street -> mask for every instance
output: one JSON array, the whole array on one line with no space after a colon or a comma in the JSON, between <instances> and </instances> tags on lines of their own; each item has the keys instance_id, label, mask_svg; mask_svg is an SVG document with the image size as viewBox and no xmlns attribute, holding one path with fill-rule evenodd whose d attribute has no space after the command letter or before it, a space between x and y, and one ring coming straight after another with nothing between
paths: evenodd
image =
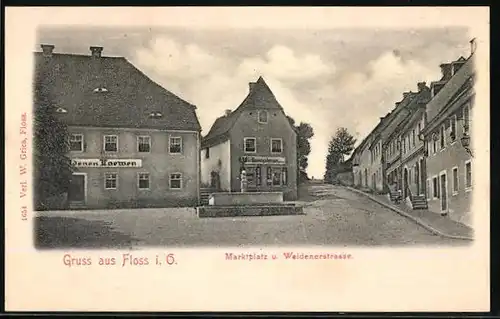
<instances>
[{"instance_id":1,"label":"street","mask_svg":"<svg viewBox=\"0 0 500 319\"><path fill-rule=\"evenodd\" d=\"M447 239L436 236L414 222L372 201L366 197L339 186L311 183L301 187L298 204L303 205L305 215L295 216L246 217L232 218L197 218L194 208L179 208L155 209L39 212L35 224L35 244L37 248L126 248L158 246L182 247L197 246L254 246L317 245L346 246L369 246L448 245L467 245L466 241Z\"/></svg>"}]
</instances>

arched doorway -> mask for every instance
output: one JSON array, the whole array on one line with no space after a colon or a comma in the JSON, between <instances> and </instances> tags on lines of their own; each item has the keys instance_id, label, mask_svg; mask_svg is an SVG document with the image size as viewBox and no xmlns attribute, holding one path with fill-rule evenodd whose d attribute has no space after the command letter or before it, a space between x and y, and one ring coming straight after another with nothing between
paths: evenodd
<instances>
[{"instance_id":1,"label":"arched doorway","mask_svg":"<svg viewBox=\"0 0 500 319\"><path fill-rule=\"evenodd\" d=\"M408 169L406 168L404 168L403 189L403 196L405 199L408 195Z\"/></svg>"}]
</instances>

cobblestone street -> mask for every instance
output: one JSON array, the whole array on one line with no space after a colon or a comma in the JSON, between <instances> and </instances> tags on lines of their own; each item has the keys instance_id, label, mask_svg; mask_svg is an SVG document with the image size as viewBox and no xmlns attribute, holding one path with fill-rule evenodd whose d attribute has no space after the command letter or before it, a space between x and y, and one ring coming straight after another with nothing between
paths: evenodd
<instances>
[{"instance_id":1,"label":"cobblestone street","mask_svg":"<svg viewBox=\"0 0 500 319\"><path fill-rule=\"evenodd\" d=\"M95 211L64 211L39 213L36 222L36 247L43 248L73 247L78 248L100 248L149 246L221 246L320 245L343 246L397 246L420 245L468 245L469 241L447 239L434 235L414 222L374 202L366 197L339 186L320 184L311 184L302 187L298 204L304 206L305 215L297 216L244 217L236 218L198 218L193 208L119 210Z\"/></svg>"}]
</instances>

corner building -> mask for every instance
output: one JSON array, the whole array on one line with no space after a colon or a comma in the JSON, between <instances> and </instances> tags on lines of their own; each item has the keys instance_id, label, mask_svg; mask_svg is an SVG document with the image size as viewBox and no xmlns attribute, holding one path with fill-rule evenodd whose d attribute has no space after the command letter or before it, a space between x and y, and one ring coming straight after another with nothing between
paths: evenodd
<instances>
[{"instance_id":1,"label":"corner building","mask_svg":"<svg viewBox=\"0 0 500 319\"><path fill-rule=\"evenodd\" d=\"M193 206L198 204L200 176L199 163L200 127L196 114L195 106L183 100L151 80L123 57L102 57L102 47L90 47L91 55L62 54L54 53L53 45L42 45L42 52L35 52L35 81L40 81L39 85L57 115L68 127L70 143L70 156L74 170L67 198L70 208L164 207L177 206Z\"/></svg>"},{"instance_id":2,"label":"corner building","mask_svg":"<svg viewBox=\"0 0 500 319\"><path fill-rule=\"evenodd\" d=\"M297 136L294 128L283 109L262 77L256 81L249 84L249 92L247 96L237 109L233 111L228 110L224 116L220 117L215 121L208 134L203 138L201 148L201 161L202 183L215 191L232 192L241 192L241 172L245 170L248 183L248 192L283 192L284 200L297 200Z\"/></svg>"}]
</instances>

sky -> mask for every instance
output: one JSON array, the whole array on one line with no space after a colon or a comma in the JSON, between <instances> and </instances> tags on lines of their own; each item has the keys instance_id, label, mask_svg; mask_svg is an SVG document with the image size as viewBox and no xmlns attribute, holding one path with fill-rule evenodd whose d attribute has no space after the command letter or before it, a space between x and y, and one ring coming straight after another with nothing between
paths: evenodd
<instances>
[{"instance_id":1,"label":"sky","mask_svg":"<svg viewBox=\"0 0 500 319\"><path fill-rule=\"evenodd\" d=\"M248 94L248 83L263 77L284 109L285 113L295 119L296 123L305 122L312 126L315 134L311 141L312 150L309 159L308 175L321 178L324 174L328 143L338 128L345 127L360 143L382 117L394 108L395 103L401 100L404 91L417 91L417 82L430 82L440 79L440 64L462 57L466 58L470 55L468 29L456 27L435 29L412 29L342 28L314 30L298 29L228 29L210 30L198 28L136 28L132 29L116 28L66 28L39 28L38 41L34 50L39 51L39 44L54 44L56 53L90 54L89 46L104 46L103 56L123 56L156 82L180 97L197 106L197 114L202 127L202 134L206 135L217 117L222 116L226 109L235 109Z\"/></svg>"}]
</instances>

